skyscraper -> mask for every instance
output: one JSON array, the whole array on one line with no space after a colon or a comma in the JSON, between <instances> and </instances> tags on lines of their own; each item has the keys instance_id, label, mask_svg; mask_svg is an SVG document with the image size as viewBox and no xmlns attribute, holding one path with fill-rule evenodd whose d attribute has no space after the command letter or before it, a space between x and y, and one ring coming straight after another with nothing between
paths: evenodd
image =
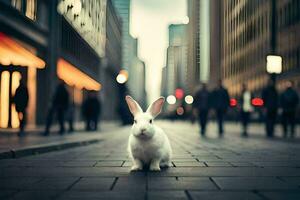
<instances>
[{"instance_id":1,"label":"skyscraper","mask_svg":"<svg viewBox=\"0 0 300 200\"><path fill-rule=\"evenodd\" d=\"M186 89L186 85L187 63L187 55L188 51L187 38L187 25L183 24L171 24L169 27L169 46L167 49L167 58L166 75L167 81L165 82L168 95L172 95L174 94L176 89L180 88L184 90Z\"/></svg>"},{"instance_id":2,"label":"skyscraper","mask_svg":"<svg viewBox=\"0 0 300 200\"><path fill-rule=\"evenodd\" d=\"M130 68L132 56L132 50L133 42L132 38L130 34L130 0L112 0L114 7L115 7L118 14L122 21L122 62L123 68L130 71Z\"/></svg>"},{"instance_id":3,"label":"skyscraper","mask_svg":"<svg viewBox=\"0 0 300 200\"><path fill-rule=\"evenodd\" d=\"M211 88L216 85L217 81L220 77L220 29L219 31L220 23L220 0L188 0L188 14L189 18L188 31L188 37L189 43L188 52L188 61L187 84L187 89L191 92L195 91L196 85L200 82L204 82L208 83Z\"/></svg>"},{"instance_id":4,"label":"skyscraper","mask_svg":"<svg viewBox=\"0 0 300 200\"><path fill-rule=\"evenodd\" d=\"M222 26L221 30L222 36L222 76L229 89L230 95L239 95L241 88L243 82L247 83L250 90L259 95L262 89L267 83L269 76L266 72L266 56L270 54L276 54L282 56L283 62L283 71L278 77L277 83L279 88L283 87L284 80L294 80L299 86L300 82L299 70L300 66L300 40L297 36L300 32L300 2L291 0L283 1L270 0L262 1L254 1L250 0L238 1L232 1L226 0L222 2Z\"/></svg>"}]
</instances>

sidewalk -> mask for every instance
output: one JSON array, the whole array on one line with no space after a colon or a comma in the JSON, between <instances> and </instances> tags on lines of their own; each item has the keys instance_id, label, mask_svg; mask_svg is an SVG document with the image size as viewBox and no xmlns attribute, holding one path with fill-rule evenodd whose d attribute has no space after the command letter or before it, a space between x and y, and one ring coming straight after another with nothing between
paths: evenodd
<instances>
[{"instance_id":1,"label":"sidewalk","mask_svg":"<svg viewBox=\"0 0 300 200\"><path fill-rule=\"evenodd\" d=\"M15 159L6 159L0 160L0 199L14 200L18 199L23 200L45 199L66 200L86 199L90 200L99 199L158 200L172 199L201 200L300 200L300 143L284 139L267 139L258 131L249 138L240 137L238 133L238 127L228 124L224 137L219 138L215 132L213 123L206 138L201 137L196 126L188 123L180 122L160 121L156 123L164 129L169 137L173 151L172 166L159 172L153 172L145 170L136 172L130 172L131 162L126 150L130 127L126 127L103 134L102 141L92 145ZM259 125L255 128L260 130Z\"/></svg>"},{"instance_id":2,"label":"sidewalk","mask_svg":"<svg viewBox=\"0 0 300 200\"><path fill-rule=\"evenodd\" d=\"M16 129L2 131L0 135L0 159L7 158L12 158L41 153L57 150L63 149L95 143L101 141L102 135L120 127L117 122L102 122L101 131L93 132L88 132L84 131L83 124L76 124L75 129L79 130L71 133L66 132L64 135L60 135L57 133L58 127L53 127L52 131L49 136L42 136L43 127L31 128L27 128L25 137L18 137Z\"/></svg>"}]
</instances>

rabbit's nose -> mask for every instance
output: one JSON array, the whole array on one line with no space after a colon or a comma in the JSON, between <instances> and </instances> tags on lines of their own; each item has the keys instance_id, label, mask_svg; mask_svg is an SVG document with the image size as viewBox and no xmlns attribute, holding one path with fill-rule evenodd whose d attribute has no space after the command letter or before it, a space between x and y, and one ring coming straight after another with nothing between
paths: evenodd
<instances>
[{"instance_id":1,"label":"rabbit's nose","mask_svg":"<svg viewBox=\"0 0 300 200\"><path fill-rule=\"evenodd\" d=\"M145 132L146 130L144 127L142 130L141 128L141 132Z\"/></svg>"}]
</instances>

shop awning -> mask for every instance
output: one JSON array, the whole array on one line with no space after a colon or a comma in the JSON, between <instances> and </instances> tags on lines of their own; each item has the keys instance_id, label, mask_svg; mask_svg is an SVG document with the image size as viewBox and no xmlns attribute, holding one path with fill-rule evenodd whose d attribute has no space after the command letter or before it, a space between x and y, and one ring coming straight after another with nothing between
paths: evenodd
<instances>
[{"instance_id":1,"label":"shop awning","mask_svg":"<svg viewBox=\"0 0 300 200\"><path fill-rule=\"evenodd\" d=\"M70 63L65 60L61 58L58 60L57 67L57 74L60 79L64 80L67 84L71 86L75 86L76 88L81 89L86 88L84 89L98 91L101 89L101 84L96 81L83 72L78 69Z\"/></svg>"},{"instance_id":2,"label":"shop awning","mask_svg":"<svg viewBox=\"0 0 300 200\"><path fill-rule=\"evenodd\" d=\"M25 48L20 44L19 43L3 33L0 32L0 64L8 66L9 65L13 65L27 67L32 67L41 69L45 67L45 62L41 59Z\"/></svg>"}]
</instances>

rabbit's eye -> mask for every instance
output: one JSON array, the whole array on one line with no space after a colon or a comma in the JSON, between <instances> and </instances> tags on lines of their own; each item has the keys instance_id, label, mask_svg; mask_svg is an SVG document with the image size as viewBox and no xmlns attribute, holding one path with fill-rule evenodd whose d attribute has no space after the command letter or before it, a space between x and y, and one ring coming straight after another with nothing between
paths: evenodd
<instances>
[{"instance_id":1,"label":"rabbit's eye","mask_svg":"<svg viewBox=\"0 0 300 200\"><path fill-rule=\"evenodd\" d=\"M153 121L154 120L150 119L149 123L152 123Z\"/></svg>"},{"instance_id":2,"label":"rabbit's eye","mask_svg":"<svg viewBox=\"0 0 300 200\"><path fill-rule=\"evenodd\" d=\"M137 120L134 120L134 123L137 123Z\"/></svg>"}]
</instances>

